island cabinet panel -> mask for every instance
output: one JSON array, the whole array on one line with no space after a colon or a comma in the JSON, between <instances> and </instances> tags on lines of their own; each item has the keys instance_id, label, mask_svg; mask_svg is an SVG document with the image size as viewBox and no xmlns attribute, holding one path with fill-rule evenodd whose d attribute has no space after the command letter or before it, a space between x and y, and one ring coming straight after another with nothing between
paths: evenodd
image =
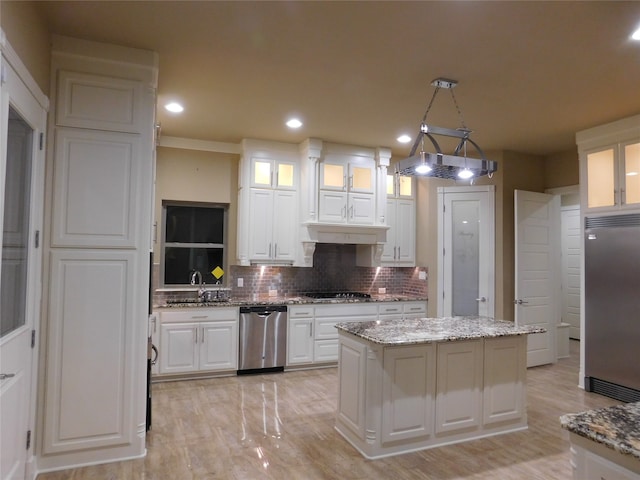
<instances>
[{"instance_id":1,"label":"island cabinet panel","mask_svg":"<svg viewBox=\"0 0 640 480\"><path fill-rule=\"evenodd\" d=\"M365 400L367 352L367 345L347 338L343 338L340 343L339 354L339 391L337 416L341 424L352 430L358 438L365 439Z\"/></svg>"},{"instance_id":2,"label":"island cabinet panel","mask_svg":"<svg viewBox=\"0 0 640 480\"><path fill-rule=\"evenodd\" d=\"M437 376L438 380L436 398L436 421L435 430L437 434L479 428L482 420L483 356L483 340L474 340L437 344Z\"/></svg>"},{"instance_id":3,"label":"island cabinet panel","mask_svg":"<svg viewBox=\"0 0 640 480\"><path fill-rule=\"evenodd\" d=\"M435 345L421 345L413 347L389 347L384 349L383 367L384 371L382 386L382 422L381 439L383 443L429 436L433 433L433 401L435 393Z\"/></svg>"},{"instance_id":4,"label":"island cabinet panel","mask_svg":"<svg viewBox=\"0 0 640 480\"><path fill-rule=\"evenodd\" d=\"M504 339L485 339L484 364L485 379L484 379L483 420L485 424L507 421L521 418L526 415L524 408L524 395L526 355L526 337L513 337Z\"/></svg>"}]
</instances>

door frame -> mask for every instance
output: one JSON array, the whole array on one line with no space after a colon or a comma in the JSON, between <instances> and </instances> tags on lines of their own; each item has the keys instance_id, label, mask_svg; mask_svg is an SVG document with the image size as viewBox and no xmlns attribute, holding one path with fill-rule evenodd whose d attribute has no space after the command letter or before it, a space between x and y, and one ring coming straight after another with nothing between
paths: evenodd
<instances>
[{"instance_id":1,"label":"door frame","mask_svg":"<svg viewBox=\"0 0 640 480\"><path fill-rule=\"evenodd\" d=\"M486 295L489 300L487 307L487 316L495 317L496 294L495 279L495 193L496 189L494 185L486 185L484 186L464 186L438 187L437 191L438 205L438 237L437 290L437 316L445 316L445 298L452 299L451 291L446 297L448 283L451 273L445 271L445 256L443 252L446 246L451 244L451 238L445 238L444 214L445 196L449 194L471 194L475 195L486 194L486 206L484 226L481 230L481 242L483 236L487 246L483 251L485 262L488 267L487 276L487 285Z\"/></svg>"},{"instance_id":2,"label":"door frame","mask_svg":"<svg viewBox=\"0 0 640 480\"><path fill-rule=\"evenodd\" d=\"M24 336L25 330L35 330L35 341L31 352L29 388L27 407L27 427L31 434L31 445L26 454L25 478L34 479L37 473L36 458L37 448L34 440L38 438L36 424L37 413L39 358L39 342L41 330L41 315L43 244L45 163L46 150L45 145L49 99L42 91L26 67L8 41L4 32L0 28L0 70L2 71L0 85L0 133L2 144L6 145L5 131L8 127L8 110L10 104L33 129L33 138L29 227L30 238L28 255L27 300L25 307L25 325L19 329ZM0 226L3 222L6 171L6 151L1 151L0 156ZM35 232L39 232L39 246L35 246ZM7 336L13 336L14 331Z\"/></svg>"}]
</instances>

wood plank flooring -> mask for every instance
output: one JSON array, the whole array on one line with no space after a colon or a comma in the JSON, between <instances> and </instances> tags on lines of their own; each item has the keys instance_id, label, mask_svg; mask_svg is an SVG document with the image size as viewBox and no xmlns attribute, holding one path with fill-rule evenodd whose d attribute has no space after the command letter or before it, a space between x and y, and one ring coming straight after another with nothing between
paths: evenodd
<instances>
[{"instance_id":1,"label":"wood plank flooring","mask_svg":"<svg viewBox=\"0 0 640 480\"><path fill-rule=\"evenodd\" d=\"M379 460L366 460L334 431L337 369L333 368L263 375L162 383L153 385L153 428L148 437L148 453L146 458L38 475L38 480L119 480L282 479L303 480L338 479L342 480L377 479L411 480L416 479L541 479L571 479L568 433L560 428L558 417L564 413L581 411L621 403L606 397L585 392L577 387L579 342L571 341L571 356L553 365L532 368L527 371L528 430Z\"/></svg>"}]
</instances>

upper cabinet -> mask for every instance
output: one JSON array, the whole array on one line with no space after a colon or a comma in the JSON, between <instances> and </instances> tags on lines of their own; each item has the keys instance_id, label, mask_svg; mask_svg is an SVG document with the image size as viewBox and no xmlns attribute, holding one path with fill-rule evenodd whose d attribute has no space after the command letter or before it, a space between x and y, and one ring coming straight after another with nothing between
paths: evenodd
<instances>
[{"instance_id":1,"label":"upper cabinet","mask_svg":"<svg viewBox=\"0 0 640 480\"><path fill-rule=\"evenodd\" d=\"M640 209L640 115L624 119L576 133L580 162L580 183L587 188L582 188L582 206L585 212L604 212L625 209Z\"/></svg>"},{"instance_id":2,"label":"upper cabinet","mask_svg":"<svg viewBox=\"0 0 640 480\"><path fill-rule=\"evenodd\" d=\"M387 239L381 255L381 266L415 266L416 234L416 209L414 195L414 182L412 177L388 174L386 178L387 193L386 210L386 218L389 229L387 233Z\"/></svg>"},{"instance_id":3,"label":"upper cabinet","mask_svg":"<svg viewBox=\"0 0 640 480\"><path fill-rule=\"evenodd\" d=\"M298 254L298 234L300 222L298 211L299 167L299 153L296 145L247 139L242 141L242 157L240 161L238 211L238 259L241 265L264 264L294 265Z\"/></svg>"},{"instance_id":4,"label":"upper cabinet","mask_svg":"<svg viewBox=\"0 0 640 480\"><path fill-rule=\"evenodd\" d=\"M297 162L285 161L278 159L256 157L258 158L251 158L251 168L250 177L251 187L286 190L297 190Z\"/></svg>"},{"instance_id":5,"label":"upper cabinet","mask_svg":"<svg viewBox=\"0 0 640 480\"><path fill-rule=\"evenodd\" d=\"M376 207L375 200L375 187L376 171L375 160L361 157L346 155L329 155L320 162L319 195L319 221L333 223L374 224Z\"/></svg>"}]
</instances>

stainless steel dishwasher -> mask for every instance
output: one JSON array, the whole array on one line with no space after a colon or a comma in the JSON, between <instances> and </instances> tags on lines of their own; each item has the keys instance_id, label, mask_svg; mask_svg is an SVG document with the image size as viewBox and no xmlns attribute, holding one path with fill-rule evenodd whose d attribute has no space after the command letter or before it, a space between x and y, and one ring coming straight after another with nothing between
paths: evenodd
<instances>
[{"instance_id":1,"label":"stainless steel dishwasher","mask_svg":"<svg viewBox=\"0 0 640 480\"><path fill-rule=\"evenodd\" d=\"M287 314L287 305L258 305L247 307L240 307L239 332L239 353L238 374L261 373L276 371L283 371L286 360Z\"/></svg>"}]
</instances>

